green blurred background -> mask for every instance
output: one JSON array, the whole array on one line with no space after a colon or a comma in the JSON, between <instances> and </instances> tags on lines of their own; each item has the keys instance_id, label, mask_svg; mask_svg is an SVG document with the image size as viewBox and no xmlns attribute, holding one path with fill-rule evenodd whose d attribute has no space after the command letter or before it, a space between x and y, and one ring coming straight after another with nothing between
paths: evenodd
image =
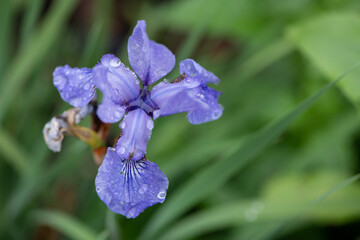
<instances>
[{"instance_id":1,"label":"green blurred background","mask_svg":"<svg viewBox=\"0 0 360 240\"><path fill-rule=\"evenodd\" d=\"M360 185L359 181L360 131L360 70L353 70L337 84L331 82L360 61L360 2L356 0L170 0L134 1L68 0L0 0L0 239L162 239L166 240L181 239L360 239ZM166 202L149 208L133 221L110 212L97 196L94 185L97 168L89 147L73 137L66 138L61 153L52 153L43 142L42 129L46 122L70 107L63 102L52 83L52 72L56 66L68 64L73 67L93 67L104 53L113 53L127 64L127 40L139 18L147 21L149 37L167 46L177 56L177 63L186 58L192 58L217 75L222 82L214 88L223 92L219 101L224 107L224 114L219 120L201 125L190 125L183 114L157 119L148 148L147 158L157 163L170 180ZM120 131L115 123L109 137L116 138ZM177 65L168 78L174 78L179 74ZM91 122L86 118L83 125L87 125Z\"/></svg>"}]
</instances>

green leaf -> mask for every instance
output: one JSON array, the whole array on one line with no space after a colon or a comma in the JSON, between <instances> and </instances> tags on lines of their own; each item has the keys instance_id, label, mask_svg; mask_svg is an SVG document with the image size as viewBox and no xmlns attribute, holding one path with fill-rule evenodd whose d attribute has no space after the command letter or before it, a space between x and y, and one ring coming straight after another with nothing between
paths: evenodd
<instances>
[{"instance_id":1,"label":"green leaf","mask_svg":"<svg viewBox=\"0 0 360 240\"><path fill-rule=\"evenodd\" d=\"M14 58L9 66L3 74L1 74L0 79L6 79L0 86L0 100L1 104L0 113L0 125L2 122L6 112L9 107L12 100L17 96L20 89L33 69L47 54L51 46L57 39L66 21L73 9L77 5L77 0L58 0L52 4L52 7L43 22L45 22L40 29L34 34L29 39L21 50Z\"/></svg>"},{"instance_id":2,"label":"green leaf","mask_svg":"<svg viewBox=\"0 0 360 240\"><path fill-rule=\"evenodd\" d=\"M273 140L280 136L289 125L306 110L311 106L325 93L346 75L360 65L358 64L335 80L326 85L313 95L306 99L284 116L266 126L253 136L246 142L239 147L233 154L226 158L219 160L213 164L199 172L185 183L167 199L165 203L152 218L141 234L140 239L150 239L155 237L162 229L173 221L200 201L207 197L213 192L220 188L225 184L227 180L240 171L243 167L257 156L267 147L271 144Z\"/></svg>"},{"instance_id":3,"label":"green leaf","mask_svg":"<svg viewBox=\"0 0 360 240\"><path fill-rule=\"evenodd\" d=\"M266 24L261 17L261 8L257 8L257 3L253 1L239 0L226 0L222 1L212 0L185 0L183 1L176 1L167 3L148 12L143 12L147 20L156 21L158 24L181 30L191 29L206 19L207 23L204 29L207 32L218 35L236 37L248 36L259 30L262 25ZM166 22L162 20L166 18Z\"/></svg>"},{"instance_id":4,"label":"green leaf","mask_svg":"<svg viewBox=\"0 0 360 240\"><path fill-rule=\"evenodd\" d=\"M295 47L299 50L329 79L333 79L347 69L352 65L360 60L360 15L355 13L328 13L298 23L290 27L287 32L290 40L294 43ZM351 74L344 79L339 85L348 98L356 103L360 103L360 87L359 74Z\"/></svg>"},{"instance_id":5,"label":"green leaf","mask_svg":"<svg viewBox=\"0 0 360 240\"><path fill-rule=\"evenodd\" d=\"M66 214L58 211L40 210L33 212L33 217L36 222L45 225L49 226L55 229L61 233L72 239L77 240L96 240L99 234L93 231L90 227L85 225L81 222Z\"/></svg>"},{"instance_id":6,"label":"green leaf","mask_svg":"<svg viewBox=\"0 0 360 240\"><path fill-rule=\"evenodd\" d=\"M293 221L302 215L310 219L323 219L337 221L347 218L355 217L360 215L360 208L358 201L360 194L360 185L353 185L343 188L359 179L360 174L354 176L343 181L344 177L337 173L333 172L323 172L310 175L286 176L282 176L270 181L266 187L268 192L262 198L255 200L240 201L227 203L221 206L216 206L195 214L191 215L179 222L173 227L167 230L159 239L171 239L173 240L194 238L202 234L222 229L228 227L243 225L246 227L254 225L264 225L271 223L270 228L264 232L270 234L282 227L284 227L291 217ZM336 186L328 190L332 184Z\"/></svg>"},{"instance_id":7,"label":"green leaf","mask_svg":"<svg viewBox=\"0 0 360 240\"><path fill-rule=\"evenodd\" d=\"M18 172L20 176L26 176L29 169L29 167L28 154L25 153L20 145L7 133L4 130L0 129L0 155L6 157L3 159L8 160L8 161L14 168Z\"/></svg>"}]
</instances>

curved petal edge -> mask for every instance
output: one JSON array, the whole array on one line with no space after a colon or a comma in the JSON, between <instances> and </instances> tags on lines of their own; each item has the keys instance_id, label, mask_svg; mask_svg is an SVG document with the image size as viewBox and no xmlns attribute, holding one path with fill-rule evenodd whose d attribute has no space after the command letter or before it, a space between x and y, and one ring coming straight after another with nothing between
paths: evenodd
<instances>
[{"instance_id":1,"label":"curved petal edge","mask_svg":"<svg viewBox=\"0 0 360 240\"><path fill-rule=\"evenodd\" d=\"M140 160L136 161L125 159L121 159L114 149L108 148L108 150L104 160L98 171L95 181L96 191L99 197L113 212L121 214L128 218L135 218L148 207L149 207L155 204L164 202L168 186L168 179L156 164L144 158Z\"/></svg>"}]
</instances>

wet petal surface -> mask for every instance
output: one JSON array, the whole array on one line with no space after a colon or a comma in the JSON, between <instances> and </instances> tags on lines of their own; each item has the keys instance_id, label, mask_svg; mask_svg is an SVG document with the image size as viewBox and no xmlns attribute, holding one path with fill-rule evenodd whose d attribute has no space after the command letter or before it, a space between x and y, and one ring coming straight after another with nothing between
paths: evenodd
<instances>
[{"instance_id":1,"label":"wet petal surface","mask_svg":"<svg viewBox=\"0 0 360 240\"><path fill-rule=\"evenodd\" d=\"M154 118L155 119L161 116L164 116L182 112L188 112L187 118L191 124L199 124L218 119L222 114L223 109L221 105L218 104L218 97L221 93L207 86L206 83L218 83L219 79L212 73L207 71L193 60L189 59L180 62L180 67L181 77L180 82L171 83L163 82L155 86L150 93L150 97L160 109L155 110L153 114Z\"/></svg>"},{"instance_id":2,"label":"wet petal surface","mask_svg":"<svg viewBox=\"0 0 360 240\"><path fill-rule=\"evenodd\" d=\"M165 116L182 112L186 112L195 110L201 107L202 102L198 99L197 95L201 92L199 87L201 82L193 81L183 81L176 83L169 83L164 81L155 86L154 87L151 92L150 95L151 100L155 102L159 109L154 111L154 120L160 116Z\"/></svg>"},{"instance_id":3,"label":"wet petal surface","mask_svg":"<svg viewBox=\"0 0 360 240\"><path fill-rule=\"evenodd\" d=\"M130 37L128 43L128 47L129 61L132 67L139 78L143 81L144 85L149 85L155 82L169 73L173 68L175 64L175 57L169 49L163 45L150 40L146 32L146 25L145 21L139 21L134 29L133 33Z\"/></svg>"},{"instance_id":4,"label":"wet petal surface","mask_svg":"<svg viewBox=\"0 0 360 240\"><path fill-rule=\"evenodd\" d=\"M146 208L155 204L164 202L168 185L168 181L165 175L155 163L149 161L145 158L137 161L131 160L124 160L115 152L109 147L104 160L98 171L95 182L97 194L98 194L100 198L113 212L121 214L129 218L135 218Z\"/></svg>"},{"instance_id":5,"label":"wet petal surface","mask_svg":"<svg viewBox=\"0 0 360 240\"><path fill-rule=\"evenodd\" d=\"M139 108L129 112L124 118L120 125L122 131L122 135L118 141L116 147L117 152L121 158L126 159L138 160L144 157L146 150L147 143L150 138L154 123L152 119L144 110Z\"/></svg>"},{"instance_id":6,"label":"wet petal surface","mask_svg":"<svg viewBox=\"0 0 360 240\"><path fill-rule=\"evenodd\" d=\"M215 75L212 73L208 71L192 59L186 59L182 61L181 61L179 65L180 65L180 73L184 73L186 74L188 78L190 78L194 81L201 81L202 84L210 83L214 83L216 84L220 82L219 78Z\"/></svg>"},{"instance_id":7,"label":"wet petal surface","mask_svg":"<svg viewBox=\"0 0 360 240\"><path fill-rule=\"evenodd\" d=\"M106 54L101 60L101 63L93 68L93 80L95 85L103 94L105 99L107 98L117 104L124 105L128 102L137 98L139 94L140 90L140 82L134 73L122 63L120 61L118 58L110 54Z\"/></svg>"},{"instance_id":8,"label":"wet petal surface","mask_svg":"<svg viewBox=\"0 0 360 240\"><path fill-rule=\"evenodd\" d=\"M57 67L53 73L53 82L55 86L58 90L63 100L76 107L82 107L88 104L92 100L95 95L95 91L94 86L92 79L91 70L87 68L72 68L67 65L61 67Z\"/></svg>"},{"instance_id":9,"label":"wet petal surface","mask_svg":"<svg viewBox=\"0 0 360 240\"><path fill-rule=\"evenodd\" d=\"M124 114L126 109L122 106L113 102L113 101L105 97L100 105L99 105L97 110L97 114L101 121L105 123L114 123L120 121Z\"/></svg>"}]
</instances>

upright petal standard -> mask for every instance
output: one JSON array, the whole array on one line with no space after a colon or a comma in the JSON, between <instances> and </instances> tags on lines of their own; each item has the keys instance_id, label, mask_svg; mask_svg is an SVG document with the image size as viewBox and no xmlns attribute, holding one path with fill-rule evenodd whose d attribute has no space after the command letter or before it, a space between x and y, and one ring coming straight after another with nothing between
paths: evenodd
<instances>
[{"instance_id":1,"label":"upright petal standard","mask_svg":"<svg viewBox=\"0 0 360 240\"><path fill-rule=\"evenodd\" d=\"M130 37L128 43L128 48L129 60L130 64L137 75L143 82L144 85L147 86L155 82L163 77L169 73L173 68L175 64L175 57L169 49L163 45L155 42L149 39L146 32L146 21L139 21L134 29L133 33Z\"/></svg>"}]
</instances>

